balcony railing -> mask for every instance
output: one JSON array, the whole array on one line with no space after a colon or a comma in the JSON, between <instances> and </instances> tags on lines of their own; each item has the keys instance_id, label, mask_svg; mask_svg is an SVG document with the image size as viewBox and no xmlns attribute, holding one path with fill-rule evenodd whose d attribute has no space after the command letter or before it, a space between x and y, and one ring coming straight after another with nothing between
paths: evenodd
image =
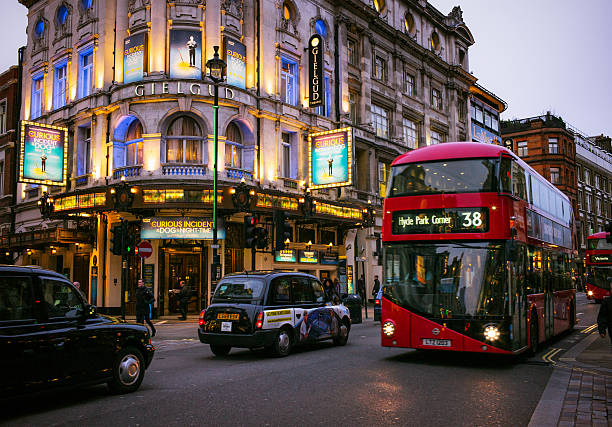
<instances>
[{"instance_id":1,"label":"balcony railing","mask_svg":"<svg viewBox=\"0 0 612 427\"><path fill-rule=\"evenodd\" d=\"M284 188L298 189L298 181L293 179L286 178L282 178Z\"/></svg>"},{"instance_id":2,"label":"balcony railing","mask_svg":"<svg viewBox=\"0 0 612 427\"><path fill-rule=\"evenodd\" d=\"M83 175L75 178L75 186L79 187L80 186L85 186L88 184L89 176L90 175Z\"/></svg>"},{"instance_id":3,"label":"balcony railing","mask_svg":"<svg viewBox=\"0 0 612 427\"><path fill-rule=\"evenodd\" d=\"M237 179L243 179L246 181L253 181L253 172L251 171L244 170L240 169L232 168L226 166L225 171L226 171L226 175L228 178Z\"/></svg>"},{"instance_id":4,"label":"balcony railing","mask_svg":"<svg viewBox=\"0 0 612 427\"><path fill-rule=\"evenodd\" d=\"M207 165L197 165L175 164L163 164L162 167L162 174L168 176L205 176L207 173Z\"/></svg>"},{"instance_id":5,"label":"balcony railing","mask_svg":"<svg viewBox=\"0 0 612 427\"><path fill-rule=\"evenodd\" d=\"M140 176L142 167L142 165L135 165L131 166L126 166L118 168L113 171L113 178L116 179L121 179L119 178L124 177L128 178L129 177Z\"/></svg>"}]
</instances>

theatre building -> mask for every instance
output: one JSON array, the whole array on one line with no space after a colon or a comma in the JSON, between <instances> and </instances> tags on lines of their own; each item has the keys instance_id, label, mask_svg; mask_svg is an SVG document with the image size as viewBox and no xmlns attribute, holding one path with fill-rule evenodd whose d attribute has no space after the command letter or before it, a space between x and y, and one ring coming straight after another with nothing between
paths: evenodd
<instances>
[{"instance_id":1,"label":"theatre building","mask_svg":"<svg viewBox=\"0 0 612 427\"><path fill-rule=\"evenodd\" d=\"M18 0L28 8L27 47L24 56L20 140L20 156L15 229L0 249L13 251L19 264L37 264L63 273L80 284L91 302L107 312L134 312L136 279L141 278L153 288L157 315L172 314L177 308L172 290L184 279L194 292L189 308L194 313L207 304L215 284L213 251L219 252L220 275L250 269L285 268L340 280L342 292L355 292L357 278L364 273L368 296L376 273L382 278L380 239L381 207L391 162L397 155L421 146L468 138L469 126L467 112L470 89L477 79L468 72L468 49L474 42L458 7L445 16L423 0L386 1L160 0ZM249 236L245 218L257 217L263 238L255 252L247 248ZM215 47L226 66L222 82L211 79L206 63L215 58ZM116 251L117 237L124 230L128 250ZM212 243L216 205L218 248ZM214 195L215 147L217 151L217 191Z\"/></svg>"}]
</instances>

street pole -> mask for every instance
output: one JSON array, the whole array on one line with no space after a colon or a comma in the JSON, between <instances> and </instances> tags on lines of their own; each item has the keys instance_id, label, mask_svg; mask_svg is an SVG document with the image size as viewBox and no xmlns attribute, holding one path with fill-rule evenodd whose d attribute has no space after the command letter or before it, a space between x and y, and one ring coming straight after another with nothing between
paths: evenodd
<instances>
[{"instance_id":1,"label":"street pole","mask_svg":"<svg viewBox=\"0 0 612 427\"><path fill-rule=\"evenodd\" d=\"M209 76L213 83L214 91L213 116L214 152L214 165L213 188L213 235L211 273L211 294L214 292L217 282L220 278L220 272L221 268L220 257L218 254L219 243L218 245L218 219L217 198L218 176L218 110L219 106L218 99L218 85L223 79L223 71L226 66L225 62L218 55L219 46L213 46L214 51L214 55L212 59L208 60L206 65L209 70Z\"/></svg>"}]
</instances>

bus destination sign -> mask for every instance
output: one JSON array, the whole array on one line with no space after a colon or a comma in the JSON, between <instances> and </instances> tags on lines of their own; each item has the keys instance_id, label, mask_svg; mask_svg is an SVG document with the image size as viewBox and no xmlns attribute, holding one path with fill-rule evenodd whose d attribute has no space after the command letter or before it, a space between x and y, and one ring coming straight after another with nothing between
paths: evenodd
<instances>
[{"instance_id":1,"label":"bus destination sign","mask_svg":"<svg viewBox=\"0 0 612 427\"><path fill-rule=\"evenodd\" d=\"M590 257L590 262L595 263L612 263L612 254L591 254Z\"/></svg>"},{"instance_id":2,"label":"bus destination sign","mask_svg":"<svg viewBox=\"0 0 612 427\"><path fill-rule=\"evenodd\" d=\"M475 208L458 208L432 209L401 211L394 212L392 219L392 234L398 235L403 234L435 234L458 233L480 233L487 232L489 228L489 215L488 208L484 207L477 207Z\"/></svg>"}]
</instances>

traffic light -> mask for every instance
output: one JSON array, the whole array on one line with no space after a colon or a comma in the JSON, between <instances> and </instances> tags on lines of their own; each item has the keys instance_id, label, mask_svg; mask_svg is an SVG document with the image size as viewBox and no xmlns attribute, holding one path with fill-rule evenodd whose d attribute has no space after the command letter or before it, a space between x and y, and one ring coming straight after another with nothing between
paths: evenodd
<instances>
[{"instance_id":1,"label":"traffic light","mask_svg":"<svg viewBox=\"0 0 612 427\"><path fill-rule=\"evenodd\" d=\"M274 215L275 235L275 250L281 250L285 248L287 240L291 241L292 237L292 226L288 222L287 214L283 211L275 211Z\"/></svg>"},{"instance_id":2,"label":"traffic light","mask_svg":"<svg viewBox=\"0 0 612 427\"><path fill-rule=\"evenodd\" d=\"M363 226L366 227L371 227L375 225L375 210L370 206L367 207L362 210L362 214Z\"/></svg>"},{"instance_id":3,"label":"traffic light","mask_svg":"<svg viewBox=\"0 0 612 427\"><path fill-rule=\"evenodd\" d=\"M259 220L257 216L244 216L244 232L245 248L252 248L256 247L257 243L257 227Z\"/></svg>"},{"instance_id":4,"label":"traffic light","mask_svg":"<svg viewBox=\"0 0 612 427\"><path fill-rule=\"evenodd\" d=\"M257 249L264 250L268 245L268 230L264 227L258 227L257 229L256 227L257 235L255 245Z\"/></svg>"},{"instance_id":5,"label":"traffic light","mask_svg":"<svg viewBox=\"0 0 612 427\"><path fill-rule=\"evenodd\" d=\"M606 223L605 230L608 234L606 237L607 244L608 243L612 243L612 222Z\"/></svg>"},{"instance_id":6,"label":"traffic light","mask_svg":"<svg viewBox=\"0 0 612 427\"><path fill-rule=\"evenodd\" d=\"M125 243L125 251L127 255L134 254L135 252L136 243L137 237L135 234L128 233L126 234Z\"/></svg>"},{"instance_id":7,"label":"traffic light","mask_svg":"<svg viewBox=\"0 0 612 427\"><path fill-rule=\"evenodd\" d=\"M115 255L122 255L123 247L124 236L123 229L123 225L122 224L114 226L110 230L111 234L110 241L111 246L110 251Z\"/></svg>"}]
</instances>

